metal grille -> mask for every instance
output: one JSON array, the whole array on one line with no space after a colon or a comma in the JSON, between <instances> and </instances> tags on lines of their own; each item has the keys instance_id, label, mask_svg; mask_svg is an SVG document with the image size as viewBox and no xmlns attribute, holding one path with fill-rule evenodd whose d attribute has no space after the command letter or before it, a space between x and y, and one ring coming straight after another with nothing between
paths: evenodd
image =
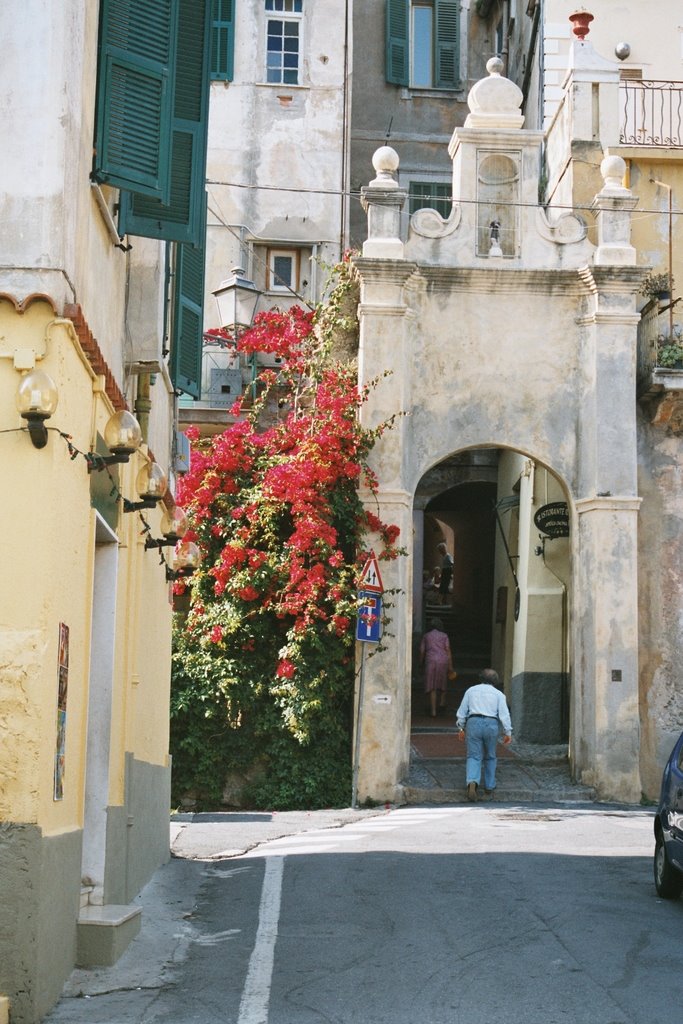
<instances>
[{"instance_id":1,"label":"metal grille","mask_svg":"<svg viewBox=\"0 0 683 1024\"><path fill-rule=\"evenodd\" d=\"M671 81L622 80L620 84L620 103L622 115L620 142L625 145L642 146L683 147L683 83Z\"/></svg>"}]
</instances>

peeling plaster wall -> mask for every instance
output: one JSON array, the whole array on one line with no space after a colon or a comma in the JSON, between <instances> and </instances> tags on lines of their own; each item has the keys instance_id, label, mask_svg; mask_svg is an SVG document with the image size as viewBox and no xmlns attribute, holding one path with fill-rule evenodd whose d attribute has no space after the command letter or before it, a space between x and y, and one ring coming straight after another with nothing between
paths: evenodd
<instances>
[{"instance_id":1,"label":"peeling plaster wall","mask_svg":"<svg viewBox=\"0 0 683 1024\"><path fill-rule=\"evenodd\" d=\"M16 631L0 627L0 731L2 738L0 745L0 820L5 821L12 818L28 822L37 820L39 801L40 777L40 701L36 699L41 677L45 643L45 637L41 630Z\"/></svg>"},{"instance_id":2,"label":"peeling plaster wall","mask_svg":"<svg viewBox=\"0 0 683 1024\"><path fill-rule=\"evenodd\" d=\"M683 727L683 683L681 679L681 651L683 647L683 486L683 466L681 462L681 438L641 421L639 437L639 487L643 500L640 516L639 535L640 690L642 724L641 745L641 768L644 792L651 800L658 797L663 767Z\"/></svg>"}]
</instances>

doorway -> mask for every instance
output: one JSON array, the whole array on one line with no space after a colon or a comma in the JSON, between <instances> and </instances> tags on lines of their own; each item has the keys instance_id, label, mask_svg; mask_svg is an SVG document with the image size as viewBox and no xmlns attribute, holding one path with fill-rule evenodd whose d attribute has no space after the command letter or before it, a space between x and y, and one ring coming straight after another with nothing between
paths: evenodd
<instances>
[{"instance_id":1,"label":"doorway","mask_svg":"<svg viewBox=\"0 0 683 1024\"><path fill-rule=\"evenodd\" d=\"M118 560L118 538L97 511L96 522L88 708L83 841L81 878L90 904L102 905L107 902L105 889L111 732L115 644L115 624Z\"/></svg>"}]
</instances>

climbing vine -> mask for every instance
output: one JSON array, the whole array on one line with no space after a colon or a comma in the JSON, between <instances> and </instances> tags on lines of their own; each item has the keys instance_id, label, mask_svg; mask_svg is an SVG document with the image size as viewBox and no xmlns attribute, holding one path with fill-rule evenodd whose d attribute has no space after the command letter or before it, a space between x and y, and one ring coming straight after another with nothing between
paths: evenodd
<instances>
[{"instance_id":1,"label":"climbing vine","mask_svg":"<svg viewBox=\"0 0 683 1024\"><path fill-rule=\"evenodd\" d=\"M370 534L382 560L397 557L398 527L384 523L360 501L359 486L376 487L366 458L387 424L373 430L362 427L357 414L369 391L359 393L355 365L331 358L341 333L348 353L350 297L354 288L352 264L340 265L328 300L312 311L294 307L260 314L238 344L244 354L267 353L275 357L276 368L262 370L254 386L232 408L237 420L223 433L203 443L197 431L188 431L193 446L190 471L180 485L178 499L189 514L192 539L202 550L201 569L189 580L174 585L188 607L177 616L173 657L172 738L175 799L191 796L202 807L232 799L225 786L237 789L240 802L256 807L310 807L348 803L350 795L350 739L354 676L358 573Z\"/></svg>"}]
</instances>

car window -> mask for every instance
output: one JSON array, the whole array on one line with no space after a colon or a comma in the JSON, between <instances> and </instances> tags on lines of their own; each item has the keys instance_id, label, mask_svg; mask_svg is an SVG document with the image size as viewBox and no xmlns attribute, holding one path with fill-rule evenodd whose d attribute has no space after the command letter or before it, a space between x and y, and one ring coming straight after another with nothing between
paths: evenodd
<instances>
[{"instance_id":1,"label":"car window","mask_svg":"<svg viewBox=\"0 0 683 1024\"><path fill-rule=\"evenodd\" d=\"M677 762L677 766L680 771L683 771L683 746L682 744L679 750Z\"/></svg>"}]
</instances>

